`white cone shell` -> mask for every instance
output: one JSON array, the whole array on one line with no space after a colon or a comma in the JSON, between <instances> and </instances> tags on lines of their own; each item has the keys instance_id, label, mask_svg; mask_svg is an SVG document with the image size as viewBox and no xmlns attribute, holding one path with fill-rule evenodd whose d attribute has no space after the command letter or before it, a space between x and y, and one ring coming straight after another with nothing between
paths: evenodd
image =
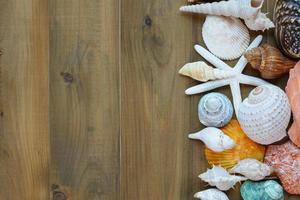
<instances>
[{"instance_id":1,"label":"white cone shell","mask_svg":"<svg viewBox=\"0 0 300 200\"><path fill-rule=\"evenodd\" d=\"M208 15L203 25L202 30L202 36L205 43L210 52L219 58L223 60L233 60L238 58L244 54L249 45L250 41L250 35L247 27L243 24L241 20L236 18L230 17L216 16Z\"/></svg>"},{"instance_id":2,"label":"white cone shell","mask_svg":"<svg viewBox=\"0 0 300 200\"><path fill-rule=\"evenodd\" d=\"M258 143L266 145L271 144L278 141L282 139L287 135L286 130L290 120L291 111L287 96L279 87L269 84L258 87L251 91L248 97L240 104L238 112L238 120L243 130L249 138Z\"/></svg>"},{"instance_id":3,"label":"white cone shell","mask_svg":"<svg viewBox=\"0 0 300 200\"><path fill-rule=\"evenodd\" d=\"M200 174L199 177L200 179L206 182L211 186L215 186L220 190L224 191L228 190L233 187L236 183L246 180L247 178L240 176L231 175L223 168L218 166L214 166L212 169L208 169L205 173Z\"/></svg>"},{"instance_id":4,"label":"white cone shell","mask_svg":"<svg viewBox=\"0 0 300 200\"><path fill-rule=\"evenodd\" d=\"M190 134L189 133L189 138L192 139L194 139L201 140L207 147L208 148L215 152L220 152L233 148L236 144L231 138L223 133L220 129L212 127L208 127L196 133Z\"/></svg>"},{"instance_id":5,"label":"white cone shell","mask_svg":"<svg viewBox=\"0 0 300 200\"><path fill-rule=\"evenodd\" d=\"M225 1L209 3L205 3L193 5L183 6L180 9L180 11L185 12L199 13L206 14L224 16L230 16L244 19L255 18L258 13L260 10L264 1L265 0L228 0L230 1Z\"/></svg>"},{"instance_id":6,"label":"white cone shell","mask_svg":"<svg viewBox=\"0 0 300 200\"><path fill-rule=\"evenodd\" d=\"M194 197L201 200L229 200L229 199L225 193L217 189L213 188L205 190L195 193Z\"/></svg>"},{"instance_id":7,"label":"white cone shell","mask_svg":"<svg viewBox=\"0 0 300 200\"><path fill-rule=\"evenodd\" d=\"M259 161L255 159L246 159L239 161L233 168L228 171L231 173L235 173L240 174L246 177L251 180L256 181L262 180L267 176L271 175L273 172L273 168L270 166Z\"/></svg>"}]
</instances>

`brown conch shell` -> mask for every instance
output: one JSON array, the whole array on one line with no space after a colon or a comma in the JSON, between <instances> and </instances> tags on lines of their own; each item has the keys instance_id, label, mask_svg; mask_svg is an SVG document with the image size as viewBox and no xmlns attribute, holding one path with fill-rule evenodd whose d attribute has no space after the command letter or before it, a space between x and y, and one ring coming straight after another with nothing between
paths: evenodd
<instances>
[{"instance_id":1,"label":"brown conch shell","mask_svg":"<svg viewBox=\"0 0 300 200\"><path fill-rule=\"evenodd\" d=\"M298 62L294 68L290 70L290 76L287 85L286 90L289 100L289 102L291 106L294 121L290 129L289 128L288 134L293 143L300 147L300 62Z\"/></svg>"},{"instance_id":2,"label":"brown conch shell","mask_svg":"<svg viewBox=\"0 0 300 200\"><path fill-rule=\"evenodd\" d=\"M273 167L274 171L281 181L285 190L289 193L299 195L300 193L300 175L299 171L300 167L300 149L296 146L290 141L287 142L281 145L272 145L268 146L265 157L265 161L264 162L272 167Z\"/></svg>"},{"instance_id":3,"label":"brown conch shell","mask_svg":"<svg viewBox=\"0 0 300 200\"><path fill-rule=\"evenodd\" d=\"M280 51L280 50L268 44L264 44L261 46L248 51L244 55L249 62L251 66L255 69L259 70L262 77L266 79L273 79L281 77L284 74L289 72L289 70L295 66L296 62L285 57Z\"/></svg>"}]
</instances>

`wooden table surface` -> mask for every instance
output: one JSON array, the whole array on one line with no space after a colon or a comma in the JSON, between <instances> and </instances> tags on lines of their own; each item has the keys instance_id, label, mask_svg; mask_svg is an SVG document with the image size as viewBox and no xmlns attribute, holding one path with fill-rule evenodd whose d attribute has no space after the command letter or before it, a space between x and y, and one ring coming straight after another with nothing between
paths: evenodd
<instances>
[{"instance_id":1,"label":"wooden table surface","mask_svg":"<svg viewBox=\"0 0 300 200\"><path fill-rule=\"evenodd\" d=\"M177 74L180 67L187 62L202 60L194 51L193 44L202 43L200 35L203 16L180 14L178 8L186 2L182 0L9 0L0 0L0 200L172 200L184 200L193 199L193 194L208 186L197 178L198 174L206 170L208 166L203 154L203 145L199 142L187 140L187 134L202 128L197 116L197 105L201 95L185 96L183 91L197 82ZM228 192L231 200L241 200L238 188ZM264 40L274 44L272 32L264 33ZM273 0L268 0L263 9L272 13ZM287 77L272 82L285 87ZM246 96L251 88L243 85L243 96ZM228 87L220 90L230 96ZM286 196L288 200L300 199L300 197ZM247 67L246 73L258 74Z\"/></svg>"}]
</instances>

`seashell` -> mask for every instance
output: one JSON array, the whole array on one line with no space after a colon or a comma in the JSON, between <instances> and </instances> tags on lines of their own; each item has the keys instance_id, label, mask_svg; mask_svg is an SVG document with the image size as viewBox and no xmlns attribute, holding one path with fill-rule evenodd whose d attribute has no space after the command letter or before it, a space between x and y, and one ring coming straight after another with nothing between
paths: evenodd
<instances>
[{"instance_id":1,"label":"seashell","mask_svg":"<svg viewBox=\"0 0 300 200\"><path fill-rule=\"evenodd\" d=\"M214 68L206 64L206 63L202 61L197 61L199 62L188 63L183 66L179 71L179 74L183 75L188 76L196 80L204 82L211 80L223 79L228 78L232 76L234 76L234 72L227 71Z\"/></svg>"},{"instance_id":2,"label":"seashell","mask_svg":"<svg viewBox=\"0 0 300 200\"><path fill-rule=\"evenodd\" d=\"M185 12L199 13L213 15L232 17L240 18L244 19L247 26L252 30L263 30L275 27L274 26L273 22L267 18L265 14L261 13L261 9L264 2L264 0L231 0L225 1L217 2L183 6L180 9L180 11Z\"/></svg>"},{"instance_id":3,"label":"seashell","mask_svg":"<svg viewBox=\"0 0 300 200\"><path fill-rule=\"evenodd\" d=\"M240 190L241 192L241 196L242 196L244 200L284 200L284 194L282 186L280 184L273 180L266 180L268 181L257 182L249 181L245 181L242 185Z\"/></svg>"},{"instance_id":4,"label":"seashell","mask_svg":"<svg viewBox=\"0 0 300 200\"><path fill-rule=\"evenodd\" d=\"M225 150L233 148L235 146L235 142L228 136L223 133L220 129L212 127L208 127L198 132L193 134L189 134L189 138L192 139L196 139L200 140L205 143L205 144L207 147L208 148L215 152L221 152Z\"/></svg>"},{"instance_id":5,"label":"seashell","mask_svg":"<svg viewBox=\"0 0 300 200\"><path fill-rule=\"evenodd\" d=\"M229 200L229 199L225 193L217 189L213 188L209 189L203 191L197 192L194 196L194 198L197 198L203 200Z\"/></svg>"},{"instance_id":6,"label":"seashell","mask_svg":"<svg viewBox=\"0 0 300 200\"><path fill-rule=\"evenodd\" d=\"M290 141L280 145L272 145L268 146L264 162L269 165L272 166L276 174L280 180L284 188L288 193L293 194L300 195L300 175L299 171L300 167L300 148L299 148Z\"/></svg>"},{"instance_id":7,"label":"seashell","mask_svg":"<svg viewBox=\"0 0 300 200\"><path fill-rule=\"evenodd\" d=\"M287 58L284 56L282 54L278 49L268 44L264 44L260 47L258 47L248 51L244 55L249 62L253 68L259 70L262 77L266 79L272 79L281 77L284 74L289 72L289 70L295 66L296 62Z\"/></svg>"},{"instance_id":8,"label":"seashell","mask_svg":"<svg viewBox=\"0 0 300 200\"><path fill-rule=\"evenodd\" d=\"M246 180L246 178L241 176L230 175L224 168L217 166L213 166L213 168L212 169L208 169L205 173L200 174L199 177L200 179L206 182L211 186L215 186L220 190L224 191L228 190L234 186L237 182L240 182Z\"/></svg>"},{"instance_id":9,"label":"seashell","mask_svg":"<svg viewBox=\"0 0 300 200\"><path fill-rule=\"evenodd\" d=\"M293 123L290 129L288 130L288 134L290 138L293 143L300 147L300 97L300 62L298 62L294 68L290 70L290 74L286 89L286 91L289 101L293 115Z\"/></svg>"},{"instance_id":10,"label":"seashell","mask_svg":"<svg viewBox=\"0 0 300 200\"><path fill-rule=\"evenodd\" d=\"M198 106L198 116L201 123L206 126L213 127L222 127L226 125L231 120L233 113L233 107L229 99L224 95L220 93L213 92L203 96L200 100Z\"/></svg>"},{"instance_id":11,"label":"seashell","mask_svg":"<svg viewBox=\"0 0 300 200\"><path fill-rule=\"evenodd\" d=\"M243 24L241 20L233 17L228 17L208 15L203 25L202 29L202 33L203 39L209 51L219 58L225 60L233 60L240 57L245 51L248 47L250 42L250 35L247 27Z\"/></svg>"},{"instance_id":12,"label":"seashell","mask_svg":"<svg viewBox=\"0 0 300 200\"><path fill-rule=\"evenodd\" d=\"M242 128L249 138L258 143L266 145L271 144L278 141L282 139L286 136L286 129L288 126L290 120L291 112L290 106L286 95L283 90L276 86L269 84L265 84L267 85L262 85L252 90L247 98L240 104L237 117L239 121Z\"/></svg>"},{"instance_id":13,"label":"seashell","mask_svg":"<svg viewBox=\"0 0 300 200\"><path fill-rule=\"evenodd\" d=\"M275 30L274 34L278 45L284 54L292 58L300 58L300 1L296 0L276 0L274 8L274 16Z\"/></svg>"},{"instance_id":14,"label":"seashell","mask_svg":"<svg viewBox=\"0 0 300 200\"><path fill-rule=\"evenodd\" d=\"M237 165L236 165L231 169L228 171L231 173L235 173L240 174L251 180L256 181L262 180L263 179L267 176L271 175L273 172L273 168L255 159L246 159L239 161Z\"/></svg>"},{"instance_id":15,"label":"seashell","mask_svg":"<svg viewBox=\"0 0 300 200\"><path fill-rule=\"evenodd\" d=\"M220 129L222 130L224 134L228 135L231 139L233 139L236 144L237 145L233 148L229 150L224 151L220 153L214 152L207 148L205 150L205 155L210 165L214 165L221 166L227 169L231 168L235 165L241 160L248 158L258 159L256 160L262 161L264 156L265 148L264 146L257 144L248 138L241 128L237 120L231 120L231 122L226 126Z\"/></svg>"}]
</instances>

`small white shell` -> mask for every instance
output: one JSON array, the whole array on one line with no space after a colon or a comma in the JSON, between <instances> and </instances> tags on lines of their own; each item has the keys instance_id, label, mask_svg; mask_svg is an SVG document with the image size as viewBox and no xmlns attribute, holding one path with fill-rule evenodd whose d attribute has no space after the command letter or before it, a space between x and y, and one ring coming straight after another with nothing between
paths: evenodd
<instances>
[{"instance_id":1,"label":"small white shell","mask_svg":"<svg viewBox=\"0 0 300 200\"><path fill-rule=\"evenodd\" d=\"M252 159L248 158L250 159L245 159L238 162L233 168L228 171L231 173L235 173L240 174L246 177L251 180L256 181L262 180L263 179L267 176L271 175L273 172L273 168L270 166L259 161L255 159Z\"/></svg>"},{"instance_id":2,"label":"small white shell","mask_svg":"<svg viewBox=\"0 0 300 200\"><path fill-rule=\"evenodd\" d=\"M236 145L234 141L228 136L223 133L220 129L212 127L208 127L198 132L193 134L189 134L189 138L192 139L197 139L202 141L207 147L208 148L215 152L221 152L225 150L233 148Z\"/></svg>"},{"instance_id":3,"label":"small white shell","mask_svg":"<svg viewBox=\"0 0 300 200\"><path fill-rule=\"evenodd\" d=\"M234 186L237 182L241 182L242 181L247 180L247 178L240 176L230 175L224 168L217 166L213 166L213 168L212 169L208 169L207 172L200 174L199 177L202 180L206 182L211 186L215 186L220 190L224 191L228 190Z\"/></svg>"},{"instance_id":4,"label":"small white shell","mask_svg":"<svg viewBox=\"0 0 300 200\"><path fill-rule=\"evenodd\" d=\"M278 141L282 139L287 135L286 130L290 121L291 111L287 96L279 87L270 84L266 84L258 87L251 91L248 97L240 104L237 117L243 130L249 138L258 143L266 145L271 144Z\"/></svg>"},{"instance_id":5,"label":"small white shell","mask_svg":"<svg viewBox=\"0 0 300 200\"><path fill-rule=\"evenodd\" d=\"M208 65L205 62L201 61L197 61L199 62L188 63L183 66L179 71L179 74L183 75L188 76L196 80L204 82L211 80L223 79L231 77L235 75L236 74L232 71L227 71L214 68Z\"/></svg>"},{"instance_id":6,"label":"small white shell","mask_svg":"<svg viewBox=\"0 0 300 200\"><path fill-rule=\"evenodd\" d=\"M206 126L211 127L222 127L226 125L231 120L233 113L233 108L232 104L228 98L224 95L220 93L213 92L203 96L199 102L198 107L198 115L200 122Z\"/></svg>"},{"instance_id":7,"label":"small white shell","mask_svg":"<svg viewBox=\"0 0 300 200\"><path fill-rule=\"evenodd\" d=\"M205 43L207 47L210 51L212 53L219 58L225 60L233 60L242 56L245 51L248 47L250 42L250 35L247 27L243 24L241 20L236 18L230 17L214 16L208 15L203 25L202 32L202 36Z\"/></svg>"},{"instance_id":8,"label":"small white shell","mask_svg":"<svg viewBox=\"0 0 300 200\"><path fill-rule=\"evenodd\" d=\"M217 189L213 188L209 189L203 191L197 192L194 196L194 198L197 198L203 200L229 200L229 199L225 193Z\"/></svg>"},{"instance_id":9,"label":"small white shell","mask_svg":"<svg viewBox=\"0 0 300 200\"><path fill-rule=\"evenodd\" d=\"M275 27L274 23L268 18L267 17L265 13L263 13L259 12L256 18L253 18L245 19L245 23L249 29L254 30L262 30L262 31L270 29Z\"/></svg>"}]
</instances>

